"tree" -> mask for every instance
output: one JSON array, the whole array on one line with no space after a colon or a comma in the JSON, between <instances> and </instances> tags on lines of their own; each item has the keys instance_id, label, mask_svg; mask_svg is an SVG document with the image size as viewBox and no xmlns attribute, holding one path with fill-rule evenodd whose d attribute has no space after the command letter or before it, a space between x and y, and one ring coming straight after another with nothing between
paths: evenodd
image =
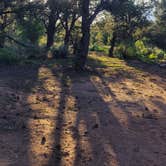
<instances>
[{"instance_id":1,"label":"tree","mask_svg":"<svg viewBox=\"0 0 166 166\"><path fill-rule=\"evenodd\" d=\"M166 29L165 24L166 26L166 0L161 0L161 1L157 3L156 10L155 9L156 22L159 26Z\"/></svg>"},{"instance_id":2,"label":"tree","mask_svg":"<svg viewBox=\"0 0 166 166\"><path fill-rule=\"evenodd\" d=\"M111 44L109 42L111 37L114 24L114 21L111 14L107 12L103 11L105 12L101 12L101 14L97 17L96 21L92 24L91 29L91 44L94 45L98 42L98 44L107 45Z\"/></svg>"},{"instance_id":3,"label":"tree","mask_svg":"<svg viewBox=\"0 0 166 166\"><path fill-rule=\"evenodd\" d=\"M13 14L12 8L16 7L14 5L14 1L9 1L9 2L5 0L2 0L0 3L0 48L4 47L5 41L6 28L13 22L13 17L12 12Z\"/></svg>"},{"instance_id":4,"label":"tree","mask_svg":"<svg viewBox=\"0 0 166 166\"><path fill-rule=\"evenodd\" d=\"M116 7L118 4L118 11L117 8L113 8L111 11L111 13L114 17L114 30L110 44L111 46L109 52L109 56L112 57L113 55L114 48L117 41L118 40L127 40L128 43L133 41L133 33L138 29L136 28L141 28L147 24L147 15L149 14L149 10L151 7L152 6L147 3L141 3L139 4L134 1L136 0L124 0L124 1L115 5Z\"/></svg>"},{"instance_id":5,"label":"tree","mask_svg":"<svg viewBox=\"0 0 166 166\"><path fill-rule=\"evenodd\" d=\"M166 0L162 0L156 4L155 16L156 20L155 24L152 26L151 31L149 34L149 36L152 40L151 42L161 48L166 50Z\"/></svg>"},{"instance_id":6,"label":"tree","mask_svg":"<svg viewBox=\"0 0 166 166\"><path fill-rule=\"evenodd\" d=\"M53 45L54 41L54 39L55 33L60 24L59 24L58 20L59 22L59 16L60 12L59 10L60 2L57 0L48 0L46 5L47 7L46 13L45 14L46 18L45 23L47 38L47 49L48 49Z\"/></svg>"},{"instance_id":7,"label":"tree","mask_svg":"<svg viewBox=\"0 0 166 166\"><path fill-rule=\"evenodd\" d=\"M18 41L9 35L12 30L14 31L16 27L16 22L22 20L25 15L27 19L27 14L29 15L33 13L36 13L37 10L41 8L41 6L39 2L35 2L28 0L24 0L20 1L16 0L9 0L11 1L2 0L0 3L0 47L4 47L6 37L7 38L13 41L18 44L20 44L23 46L25 46L25 44ZM34 21L34 17L33 15L33 19ZM10 25L10 29L9 27ZM25 26L24 28L26 28Z\"/></svg>"},{"instance_id":8,"label":"tree","mask_svg":"<svg viewBox=\"0 0 166 166\"><path fill-rule=\"evenodd\" d=\"M80 0L80 14L82 18L81 29L81 31L82 35L80 40L79 43L76 53L76 57L75 66L76 71L79 71L84 70L85 64L86 62L89 49L90 37L90 28L92 23L96 17L101 11L105 9L105 5L106 7L109 3L109 0L96 0L98 1L90 0Z\"/></svg>"},{"instance_id":9,"label":"tree","mask_svg":"<svg viewBox=\"0 0 166 166\"><path fill-rule=\"evenodd\" d=\"M44 27L42 22L40 18L41 18L40 14L41 12L44 8L43 4L40 4L39 2L37 3L33 3L33 6L29 7L28 10L20 10L20 11L16 13L16 17L17 26L20 32L19 31L19 36L25 41L31 45L36 46L38 45L38 41L40 37L40 36L44 34Z\"/></svg>"},{"instance_id":10,"label":"tree","mask_svg":"<svg viewBox=\"0 0 166 166\"><path fill-rule=\"evenodd\" d=\"M64 40L64 45L67 50L68 50L70 40L71 36L71 34L75 25L75 24L79 17L80 16L78 10L78 0L73 0L69 1L66 1L62 2L61 9L60 20L61 24L65 31Z\"/></svg>"}]
</instances>

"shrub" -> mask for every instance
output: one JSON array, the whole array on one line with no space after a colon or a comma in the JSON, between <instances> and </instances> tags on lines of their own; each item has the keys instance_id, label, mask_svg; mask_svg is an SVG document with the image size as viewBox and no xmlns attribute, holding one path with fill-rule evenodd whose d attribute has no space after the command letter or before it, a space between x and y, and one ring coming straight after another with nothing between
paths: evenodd
<instances>
[{"instance_id":1,"label":"shrub","mask_svg":"<svg viewBox=\"0 0 166 166\"><path fill-rule=\"evenodd\" d=\"M94 44L90 49L90 51L99 51L99 46L96 44Z\"/></svg>"},{"instance_id":2,"label":"shrub","mask_svg":"<svg viewBox=\"0 0 166 166\"><path fill-rule=\"evenodd\" d=\"M158 58L156 54L154 53L152 53L148 55L148 58L152 60L154 60Z\"/></svg>"},{"instance_id":3,"label":"shrub","mask_svg":"<svg viewBox=\"0 0 166 166\"><path fill-rule=\"evenodd\" d=\"M145 44L143 43L146 43L146 40L138 40L134 43L130 43L130 42L126 44L127 43L122 43L117 46L116 47L114 53L115 56L121 58L125 58L129 59L136 58L141 60L142 61L150 63L156 63L166 60L166 52L156 47L155 48L149 47Z\"/></svg>"},{"instance_id":4,"label":"shrub","mask_svg":"<svg viewBox=\"0 0 166 166\"><path fill-rule=\"evenodd\" d=\"M90 51L102 52L103 53L108 54L109 50L109 47L107 46L99 46L96 44L94 44L91 48L90 46Z\"/></svg>"},{"instance_id":5,"label":"shrub","mask_svg":"<svg viewBox=\"0 0 166 166\"><path fill-rule=\"evenodd\" d=\"M128 46L126 50L126 54L127 58L131 58L130 59L135 57L136 55L136 50L134 46Z\"/></svg>"},{"instance_id":6,"label":"shrub","mask_svg":"<svg viewBox=\"0 0 166 166\"><path fill-rule=\"evenodd\" d=\"M6 64L11 64L18 63L20 59L21 58L17 55L16 50L15 50L11 48L0 48L0 62Z\"/></svg>"},{"instance_id":7,"label":"shrub","mask_svg":"<svg viewBox=\"0 0 166 166\"><path fill-rule=\"evenodd\" d=\"M142 40L138 40L135 42L135 46L137 55L141 55L145 56L149 54L150 52L151 51L147 48Z\"/></svg>"},{"instance_id":8,"label":"shrub","mask_svg":"<svg viewBox=\"0 0 166 166\"><path fill-rule=\"evenodd\" d=\"M68 55L69 54L68 51L67 47L63 45L63 46L58 47L60 48L53 48L52 50L54 59L55 58L66 58Z\"/></svg>"},{"instance_id":9,"label":"shrub","mask_svg":"<svg viewBox=\"0 0 166 166\"><path fill-rule=\"evenodd\" d=\"M125 50L125 45L124 44L120 44L116 47L115 47L114 51L114 55L119 58L123 58L123 57Z\"/></svg>"},{"instance_id":10,"label":"shrub","mask_svg":"<svg viewBox=\"0 0 166 166\"><path fill-rule=\"evenodd\" d=\"M153 53L156 54L157 58L159 59L163 59L164 57L165 52L162 50L156 47L153 49Z\"/></svg>"},{"instance_id":11,"label":"shrub","mask_svg":"<svg viewBox=\"0 0 166 166\"><path fill-rule=\"evenodd\" d=\"M136 55L136 51L134 45L130 44L120 43L118 47L116 47L114 52L116 57L118 57L123 58L121 57L128 59L134 58Z\"/></svg>"},{"instance_id":12,"label":"shrub","mask_svg":"<svg viewBox=\"0 0 166 166\"><path fill-rule=\"evenodd\" d=\"M37 58L38 57L40 53L38 52L40 52L39 49L40 48L26 48L25 51L25 56L28 58Z\"/></svg>"}]
</instances>

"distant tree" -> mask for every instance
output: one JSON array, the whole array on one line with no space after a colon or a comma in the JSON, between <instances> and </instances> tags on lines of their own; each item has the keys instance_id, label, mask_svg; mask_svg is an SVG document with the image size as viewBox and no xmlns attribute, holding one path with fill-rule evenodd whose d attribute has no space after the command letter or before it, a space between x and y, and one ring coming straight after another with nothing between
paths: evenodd
<instances>
[{"instance_id":1,"label":"distant tree","mask_svg":"<svg viewBox=\"0 0 166 166\"><path fill-rule=\"evenodd\" d=\"M102 12L99 16L95 23L92 24L91 29L91 39L92 45L93 45L98 42L104 45L108 45L110 44L109 42L111 37L114 24L114 22L113 18L111 14L106 12Z\"/></svg>"},{"instance_id":2,"label":"distant tree","mask_svg":"<svg viewBox=\"0 0 166 166\"><path fill-rule=\"evenodd\" d=\"M155 17L156 19L154 25L153 23L150 29L149 27L149 31L146 36L150 38L150 42L153 44L158 46L158 47L166 50L166 0L162 0L159 2L157 2L155 10Z\"/></svg>"},{"instance_id":3,"label":"distant tree","mask_svg":"<svg viewBox=\"0 0 166 166\"><path fill-rule=\"evenodd\" d=\"M12 12L13 14L13 8L15 7L14 2L15 4L15 1L11 1L1 0L0 3L0 46L1 48L4 47L5 42L5 38L7 27L13 23L13 17Z\"/></svg>"},{"instance_id":4,"label":"distant tree","mask_svg":"<svg viewBox=\"0 0 166 166\"><path fill-rule=\"evenodd\" d=\"M18 41L12 37L10 36L10 32L15 32L16 27L16 23L19 19L19 21L23 20L23 18L28 18L27 15L27 14L31 13L32 16L32 13L36 13L37 10L41 7L38 0L38 2L35 1L25 0L20 1L16 0L12 0L8 1L4 0L1 1L0 2L0 47L4 47L5 41L6 37L7 38L10 40L14 41L14 42L23 46L25 46L25 44ZM25 29L26 29L26 27L24 27ZM34 21L34 16L33 19ZM28 28L27 26L27 30Z\"/></svg>"},{"instance_id":5,"label":"distant tree","mask_svg":"<svg viewBox=\"0 0 166 166\"><path fill-rule=\"evenodd\" d=\"M149 10L151 7L152 6L147 3L136 3L135 0L124 0L123 2L118 5L117 3L115 6L117 5L119 6L119 10L116 9L118 8L113 8L111 11L111 12L114 17L114 30L110 44L111 46L109 52L109 56L113 56L113 53L115 45L118 39L119 40L123 40L121 41L128 40L128 42L133 40L133 34L137 29L138 28L145 26L147 23L147 17Z\"/></svg>"},{"instance_id":6,"label":"distant tree","mask_svg":"<svg viewBox=\"0 0 166 166\"><path fill-rule=\"evenodd\" d=\"M59 21L59 17L60 11L59 9L60 5L60 1L58 0L48 0L46 4L46 8L45 12L46 11L44 19L43 19L45 24L47 37L47 49L48 49L53 45L54 41L54 37L57 30L60 24Z\"/></svg>"},{"instance_id":7,"label":"distant tree","mask_svg":"<svg viewBox=\"0 0 166 166\"><path fill-rule=\"evenodd\" d=\"M79 17L80 16L78 10L78 5L79 1L77 0L72 0L70 1L66 1L62 2L61 7L61 11L59 19L61 23L61 24L65 31L64 40L64 45L67 50L68 50L69 44L71 37L72 32L74 27L75 27L75 24Z\"/></svg>"},{"instance_id":8,"label":"distant tree","mask_svg":"<svg viewBox=\"0 0 166 166\"><path fill-rule=\"evenodd\" d=\"M159 26L166 30L166 0L162 0L157 3L155 12L156 22Z\"/></svg>"},{"instance_id":9,"label":"distant tree","mask_svg":"<svg viewBox=\"0 0 166 166\"><path fill-rule=\"evenodd\" d=\"M44 26L40 18L41 18L40 14L41 12L44 8L43 4L38 2L37 4L35 3L31 4L32 9L30 7L25 10L21 10L18 12L17 12L15 17L19 31L19 35L23 40L32 45L38 45L38 41L40 37L40 36L44 34Z\"/></svg>"}]
</instances>

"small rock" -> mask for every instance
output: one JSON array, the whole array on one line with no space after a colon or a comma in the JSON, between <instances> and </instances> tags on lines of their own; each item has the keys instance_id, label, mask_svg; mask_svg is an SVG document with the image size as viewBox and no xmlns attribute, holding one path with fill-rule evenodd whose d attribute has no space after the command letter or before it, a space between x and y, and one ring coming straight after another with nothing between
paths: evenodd
<instances>
[{"instance_id":1,"label":"small rock","mask_svg":"<svg viewBox=\"0 0 166 166\"><path fill-rule=\"evenodd\" d=\"M22 127L22 129L26 129L26 126L23 122Z\"/></svg>"},{"instance_id":2,"label":"small rock","mask_svg":"<svg viewBox=\"0 0 166 166\"><path fill-rule=\"evenodd\" d=\"M147 107L144 108L146 109L144 110L149 111L149 108Z\"/></svg>"},{"instance_id":3,"label":"small rock","mask_svg":"<svg viewBox=\"0 0 166 166\"><path fill-rule=\"evenodd\" d=\"M160 112L159 111L155 109L153 111L156 113Z\"/></svg>"},{"instance_id":4,"label":"small rock","mask_svg":"<svg viewBox=\"0 0 166 166\"><path fill-rule=\"evenodd\" d=\"M20 96L16 96L16 99L19 100L20 100Z\"/></svg>"},{"instance_id":5,"label":"small rock","mask_svg":"<svg viewBox=\"0 0 166 166\"><path fill-rule=\"evenodd\" d=\"M55 149L59 150L60 152L61 147L60 143L59 145L58 143L55 147Z\"/></svg>"},{"instance_id":6,"label":"small rock","mask_svg":"<svg viewBox=\"0 0 166 166\"><path fill-rule=\"evenodd\" d=\"M91 128L94 129L99 128L99 126L100 125L96 124Z\"/></svg>"},{"instance_id":7,"label":"small rock","mask_svg":"<svg viewBox=\"0 0 166 166\"><path fill-rule=\"evenodd\" d=\"M135 152L139 152L140 150L138 146L134 148L133 151Z\"/></svg>"},{"instance_id":8,"label":"small rock","mask_svg":"<svg viewBox=\"0 0 166 166\"><path fill-rule=\"evenodd\" d=\"M37 115L34 115L34 119L38 119Z\"/></svg>"},{"instance_id":9,"label":"small rock","mask_svg":"<svg viewBox=\"0 0 166 166\"><path fill-rule=\"evenodd\" d=\"M16 113L16 116L20 116L20 113Z\"/></svg>"},{"instance_id":10,"label":"small rock","mask_svg":"<svg viewBox=\"0 0 166 166\"><path fill-rule=\"evenodd\" d=\"M46 138L43 136L41 141L41 145L44 145L46 141Z\"/></svg>"},{"instance_id":11,"label":"small rock","mask_svg":"<svg viewBox=\"0 0 166 166\"><path fill-rule=\"evenodd\" d=\"M85 137L88 133L88 131L85 131L84 134Z\"/></svg>"},{"instance_id":12,"label":"small rock","mask_svg":"<svg viewBox=\"0 0 166 166\"><path fill-rule=\"evenodd\" d=\"M45 158L48 158L47 154L45 153L43 154Z\"/></svg>"},{"instance_id":13,"label":"small rock","mask_svg":"<svg viewBox=\"0 0 166 166\"><path fill-rule=\"evenodd\" d=\"M69 152L63 152L63 156L65 157L69 156Z\"/></svg>"},{"instance_id":14,"label":"small rock","mask_svg":"<svg viewBox=\"0 0 166 166\"><path fill-rule=\"evenodd\" d=\"M56 127L56 130L60 130L60 128L58 127Z\"/></svg>"},{"instance_id":15,"label":"small rock","mask_svg":"<svg viewBox=\"0 0 166 166\"><path fill-rule=\"evenodd\" d=\"M5 115L1 118L6 119L7 119L7 116Z\"/></svg>"}]
</instances>

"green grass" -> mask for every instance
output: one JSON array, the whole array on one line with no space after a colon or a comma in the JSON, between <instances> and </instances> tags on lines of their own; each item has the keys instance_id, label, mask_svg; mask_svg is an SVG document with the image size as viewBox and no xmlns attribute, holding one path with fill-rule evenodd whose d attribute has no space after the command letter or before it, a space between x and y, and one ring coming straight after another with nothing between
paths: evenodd
<instances>
[{"instance_id":1,"label":"green grass","mask_svg":"<svg viewBox=\"0 0 166 166\"><path fill-rule=\"evenodd\" d=\"M104 46L94 45L90 47L90 51L94 51L106 54L110 53L109 52L109 50L110 46Z\"/></svg>"},{"instance_id":2,"label":"green grass","mask_svg":"<svg viewBox=\"0 0 166 166\"><path fill-rule=\"evenodd\" d=\"M109 67L116 68L121 68L125 67L125 65L124 61L117 58L111 58L107 56L103 55L99 55L95 53L93 53L88 56L88 60L87 65L92 66L90 67L103 68Z\"/></svg>"},{"instance_id":3,"label":"green grass","mask_svg":"<svg viewBox=\"0 0 166 166\"><path fill-rule=\"evenodd\" d=\"M0 63L12 65L10 64L17 64L20 60L19 56L17 55L16 50L9 48L0 48Z\"/></svg>"}]
</instances>

